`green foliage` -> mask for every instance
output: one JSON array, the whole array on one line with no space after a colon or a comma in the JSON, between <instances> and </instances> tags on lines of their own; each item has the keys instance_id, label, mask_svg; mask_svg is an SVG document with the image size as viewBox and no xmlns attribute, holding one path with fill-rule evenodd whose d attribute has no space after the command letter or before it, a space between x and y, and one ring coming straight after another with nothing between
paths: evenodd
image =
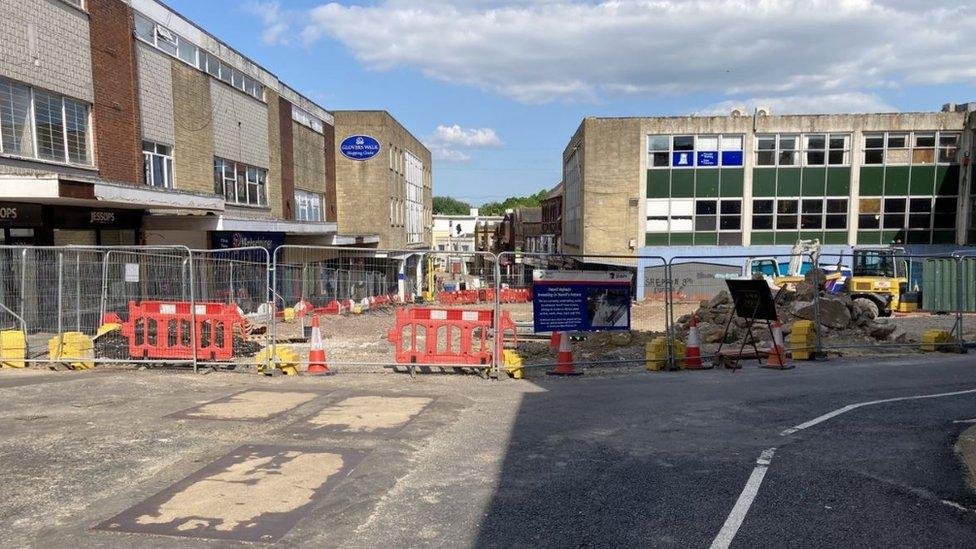
<instances>
[{"instance_id":1,"label":"green foliage","mask_svg":"<svg viewBox=\"0 0 976 549\"><path fill-rule=\"evenodd\" d=\"M469 214L471 206L467 203L450 197L436 196L432 199L433 205L433 213L436 215L465 215Z\"/></svg>"},{"instance_id":2,"label":"green foliage","mask_svg":"<svg viewBox=\"0 0 976 549\"><path fill-rule=\"evenodd\" d=\"M513 209L519 206L534 207L540 206L548 193L546 189L532 195L519 197L509 197L501 202L490 202L485 204L480 207L479 212L482 215L491 215L498 216L503 215L507 209Z\"/></svg>"}]
</instances>

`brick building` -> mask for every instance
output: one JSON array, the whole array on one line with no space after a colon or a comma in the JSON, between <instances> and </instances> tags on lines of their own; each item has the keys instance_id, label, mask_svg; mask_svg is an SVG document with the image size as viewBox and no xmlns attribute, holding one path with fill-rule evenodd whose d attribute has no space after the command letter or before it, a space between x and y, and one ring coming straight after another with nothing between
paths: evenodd
<instances>
[{"instance_id":1,"label":"brick building","mask_svg":"<svg viewBox=\"0 0 976 549\"><path fill-rule=\"evenodd\" d=\"M411 236L392 238L392 223L366 213L389 210L386 204L372 204L372 193L358 187L358 202L351 193L337 194L363 183L356 178L337 183L335 119L332 114L284 83L271 73L157 0L24 0L0 2L0 179L0 244L181 244L199 248L257 245L272 247L285 243L375 246L379 243L429 245L429 212L397 217L399 227L411 226ZM430 154L399 128L379 135L416 156L422 164L418 181L401 169L397 174L422 189L421 198L384 186L383 194L411 203L430 203Z\"/></svg>"},{"instance_id":2,"label":"brick building","mask_svg":"<svg viewBox=\"0 0 976 549\"><path fill-rule=\"evenodd\" d=\"M335 111L335 139L336 198L339 225L346 231L377 233L381 249L430 248L433 223L431 152L387 111ZM356 140L372 138L378 148L369 154L358 154ZM347 151L341 150L344 142L353 150Z\"/></svg>"},{"instance_id":3,"label":"brick building","mask_svg":"<svg viewBox=\"0 0 976 549\"><path fill-rule=\"evenodd\" d=\"M974 242L972 170L970 166L976 105L948 105L940 112L869 114L776 116L764 108L749 115L739 110L724 117L585 118L564 150L563 252L568 253L633 255L643 246L654 256L663 247L717 245L792 245L799 237L841 246L900 244L947 248Z\"/></svg>"},{"instance_id":4,"label":"brick building","mask_svg":"<svg viewBox=\"0 0 976 549\"><path fill-rule=\"evenodd\" d=\"M539 252L552 254L561 253L563 190L564 186L561 182L550 190L541 205L542 222Z\"/></svg>"}]
</instances>

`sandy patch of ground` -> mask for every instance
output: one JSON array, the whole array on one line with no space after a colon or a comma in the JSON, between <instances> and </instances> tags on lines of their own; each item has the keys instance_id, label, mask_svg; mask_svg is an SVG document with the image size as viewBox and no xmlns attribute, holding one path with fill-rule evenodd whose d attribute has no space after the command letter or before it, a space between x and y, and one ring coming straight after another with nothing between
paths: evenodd
<instances>
[{"instance_id":1,"label":"sandy patch of ground","mask_svg":"<svg viewBox=\"0 0 976 549\"><path fill-rule=\"evenodd\" d=\"M431 398L413 397L395 397L363 396L348 398L323 410L308 421L317 428L333 427L345 432L371 432L376 430L402 427L431 402Z\"/></svg>"},{"instance_id":2,"label":"sandy patch of ground","mask_svg":"<svg viewBox=\"0 0 976 549\"><path fill-rule=\"evenodd\" d=\"M317 397L318 393L304 392L247 391L200 406L185 413L187 417L199 419L238 419L243 420L267 418L292 409Z\"/></svg>"}]
</instances>

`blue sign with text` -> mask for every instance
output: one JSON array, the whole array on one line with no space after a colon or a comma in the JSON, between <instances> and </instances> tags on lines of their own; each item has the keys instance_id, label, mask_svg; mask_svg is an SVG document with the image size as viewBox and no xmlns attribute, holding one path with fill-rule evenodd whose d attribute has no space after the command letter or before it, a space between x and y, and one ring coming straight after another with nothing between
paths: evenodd
<instances>
[{"instance_id":1,"label":"blue sign with text","mask_svg":"<svg viewBox=\"0 0 976 549\"><path fill-rule=\"evenodd\" d=\"M376 156L380 153L380 143L373 137L366 135L353 135L344 139L340 144L340 151L343 156L352 160L361 161L368 160Z\"/></svg>"},{"instance_id":2,"label":"blue sign with text","mask_svg":"<svg viewBox=\"0 0 976 549\"><path fill-rule=\"evenodd\" d=\"M533 306L534 328L536 332L573 331L630 330L631 283L632 279L631 273L616 272L557 271L535 271L533 278Z\"/></svg>"},{"instance_id":3,"label":"blue sign with text","mask_svg":"<svg viewBox=\"0 0 976 549\"><path fill-rule=\"evenodd\" d=\"M743 166L743 151L724 151L722 154L722 166Z\"/></svg>"},{"instance_id":4,"label":"blue sign with text","mask_svg":"<svg viewBox=\"0 0 976 549\"><path fill-rule=\"evenodd\" d=\"M698 151L697 154L697 162L698 166L718 166L719 156L717 151Z\"/></svg>"}]
</instances>

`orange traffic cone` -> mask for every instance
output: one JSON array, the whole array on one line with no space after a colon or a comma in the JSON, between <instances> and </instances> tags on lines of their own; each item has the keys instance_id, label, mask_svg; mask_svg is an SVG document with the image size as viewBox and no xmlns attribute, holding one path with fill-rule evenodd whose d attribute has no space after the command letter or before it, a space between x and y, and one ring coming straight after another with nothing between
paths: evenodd
<instances>
[{"instance_id":1,"label":"orange traffic cone","mask_svg":"<svg viewBox=\"0 0 976 549\"><path fill-rule=\"evenodd\" d=\"M560 332L556 331L551 332L550 347L551 349L558 350L560 346Z\"/></svg>"},{"instance_id":2,"label":"orange traffic cone","mask_svg":"<svg viewBox=\"0 0 976 549\"><path fill-rule=\"evenodd\" d=\"M307 373L317 375L329 375L333 373L329 369L326 362L327 358L323 345L318 315L312 316L312 325L311 344L309 352L309 361Z\"/></svg>"},{"instance_id":3,"label":"orange traffic cone","mask_svg":"<svg viewBox=\"0 0 976 549\"><path fill-rule=\"evenodd\" d=\"M700 336L696 316L692 314L686 345L684 365L686 369L706 369L701 359Z\"/></svg>"},{"instance_id":4,"label":"orange traffic cone","mask_svg":"<svg viewBox=\"0 0 976 549\"><path fill-rule=\"evenodd\" d=\"M762 366L770 368L786 369L792 367L788 365L786 358L786 351L783 337L781 323L777 318L772 325L773 339L773 345L770 351L766 363Z\"/></svg>"},{"instance_id":5,"label":"orange traffic cone","mask_svg":"<svg viewBox=\"0 0 976 549\"><path fill-rule=\"evenodd\" d=\"M573 361L573 357L572 344L567 333L559 333L559 348L557 356L557 363L556 368L547 372L548 375L570 376L583 375L582 371L575 368Z\"/></svg>"}]
</instances>

